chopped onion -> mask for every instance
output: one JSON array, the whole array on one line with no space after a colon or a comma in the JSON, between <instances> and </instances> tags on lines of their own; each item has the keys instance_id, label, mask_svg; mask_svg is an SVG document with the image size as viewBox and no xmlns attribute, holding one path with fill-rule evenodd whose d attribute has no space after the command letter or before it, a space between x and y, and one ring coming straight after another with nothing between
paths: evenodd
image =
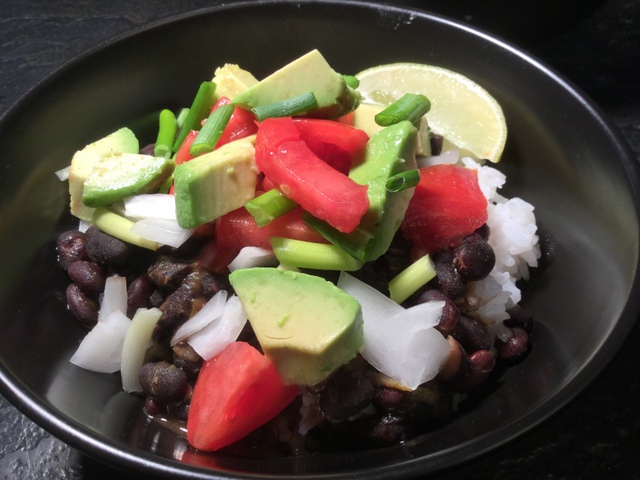
<instances>
[{"instance_id":1,"label":"chopped onion","mask_svg":"<svg viewBox=\"0 0 640 480\"><path fill-rule=\"evenodd\" d=\"M124 341L130 321L123 313L118 310L114 310L104 316L104 321L98 321L91 331L84 337L78 348L70 360L73 364L85 369L102 373L114 373L121 369L121 360Z\"/></svg>"},{"instance_id":2,"label":"chopped onion","mask_svg":"<svg viewBox=\"0 0 640 480\"><path fill-rule=\"evenodd\" d=\"M142 392L142 388L138 379L139 372L143 365L146 351L152 336L152 333L162 313L158 308L145 309L141 308L136 312L125 337L122 351L121 372L123 390L128 393L135 392Z\"/></svg>"},{"instance_id":3,"label":"chopped onion","mask_svg":"<svg viewBox=\"0 0 640 480\"><path fill-rule=\"evenodd\" d=\"M55 172L56 176L58 177L60 181L64 181L69 179L70 165L66 167Z\"/></svg>"},{"instance_id":4,"label":"chopped onion","mask_svg":"<svg viewBox=\"0 0 640 480\"><path fill-rule=\"evenodd\" d=\"M423 383L435 377L446 359L451 347L447 340L433 327L440 319L444 302L430 302L406 310L375 289L342 271L337 286L358 300L362 309L364 332L364 344L363 357L373 366L386 375L413 390Z\"/></svg>"},{"instance_id":5,"label":"chopped onion","mask_svg":"<svg viewBox=\"0 0 640 480\"><path fill-rule=\"evenodd\" d=\"M436 165L443 164L456 164L460 158L460 154L458 150L454 149L450 150L446 150L439 155L428 156L417 159L419 169L420 168Z\"/></svg>"},{"instance_id":6,"label":"chopped onion","mask_svg":"<svg viewBox=\"0 0 640 480\"><path fill-rule=\"evenodd\" d=\"M194 315L178 328L170 342L172 346L176 344L199 331L218 318L223 314L224 308L227 298L227 291L220 290Z\"/></svg>"},{"instance_id":7,"label":"chopped onion","mask_svg":"<svg viewBox=\"0 0 640 480\"><path fill-rule=\"evenodd\" d=\"M252 246L247 246L242 248L240 252L228 266L229 270L233 272L238 269L247 268L271 266L278 266L278 261L273 251L270 249Z\"/></svg>"},{"instance_id":8,"label":"chopped onion","mask_svg":"<svg viewBox=\"0 0 640 480\"><path fill-rule=\"evenodd\" d=\"M171 246L176 248L180 247L183 243L191 237L193 230L180 227L176 219L156 218L145 218L134 223L131 228L131 232L144 238L161 244Z\"/></svg>"},{"instance_id":9,"label":"chopped onion","mask_svg":"<svg viewBox=\"0 0 640 480\"><path fill-rule=\"evenodd\" d=\"M222 315L188 338L187 342L205 361L209 360L225 349L228 345L237 340L247 321L247 316L238 297L234 295L227 300Z\"/></svg>"},{"instance_id":10,"label":"chopped onion","mask_svg":"<svg viewBox=\"0 0 640 480\"><path fill-rule=\"evenodd\" d=\"M100 321L104 321L104 317L113 311L120 311L126 315L127 309L127 303L128 297L127 292L126 277L112 276L106 279L104 292L103 292L98 319Z\"/></svg>"},{"instance_id":11,"label":"chopped onion","mask_svg":"<svg viewBox=\"0 0 640 480\"><path fill-rule=\"evenodd\" d=\"M78 230L83 233L87 231L91 226L91 224L90 223L86 221L81 219L79 222L78 226Z\"/></svg>"},{"instance_id":12,"label":"chopped onion","mask_svg":"<svg viewBox=\"0 0 640 480\"><path fill-rule=\"evenodd\" d=\"M176 220L175 200L175 196L170 194L158 194L144 194L127 197L123 201L123 215L132 220L138 220L148 218L156 218L172 220Z\"/></svg>"}]
</instances>

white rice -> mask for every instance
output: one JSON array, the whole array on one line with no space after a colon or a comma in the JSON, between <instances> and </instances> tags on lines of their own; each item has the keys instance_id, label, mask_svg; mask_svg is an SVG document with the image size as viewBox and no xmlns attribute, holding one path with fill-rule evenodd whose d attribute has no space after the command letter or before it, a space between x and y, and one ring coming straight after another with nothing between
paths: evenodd
<instances>
[{"instance_id":1,"label":"white rice","mask_svg":"<svg viewBox=\"0 0 640 480\"><path fill-rule=\"evenodd\" d=\"M486 324L492 334L503 339L509 338L509 330L505 328L502 322L509 317L508 310L518 304L521 299L521 293L515 282L521 279L529 280L529 267L536 267L541 254L538 239L534 207L526 201L516 197L509 199L497 193L506 181L506 176L494 168L479 164L471 158L464 158L460 160L464 166L477 170L480 188L488 201L488 224L490 231L489 243L495 251L496 263L489 276L480 281L471 283L467 298L469 305L473 310L473 316Z\"/></svg>"}]
</instances>

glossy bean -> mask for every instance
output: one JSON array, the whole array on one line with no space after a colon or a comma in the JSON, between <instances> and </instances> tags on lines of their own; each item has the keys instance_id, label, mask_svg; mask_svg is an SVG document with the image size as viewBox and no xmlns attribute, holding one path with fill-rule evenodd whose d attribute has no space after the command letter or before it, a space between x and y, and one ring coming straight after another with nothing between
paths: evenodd
<instances>
[{"instance_id":1,"label":"glossy bean","mask_svg":"<svg viewBox=\"0 0 640 480\"><path fill-rule=\"evenodd\" d=\"M162 404L174 403L183 400L188 389L188 382L186 373L174 365L167 362L162 361L160 362L150 362L145 364L141 369L139 375L139 380L144 392Z\"/></svg>"},{"instance_id":2,"label":"glossy bean","mask_svg":"<svg viewBox=\"0 0 640 480\"><path fill-rule=\"evenodd\" d=\"M94 262L83 260L79 260L70 265L67 272L72 281L81 289L85 292L97 294L103 292L105 287L106 277L104 269L99 265Z\"/></svg>"},{"instance_id":3,"label":"glossy bean","mask_svg":"<svg viewBox=\"0 0 640 480\"><path fill-rule=\"evenodd\" d=\"M77 230L70 230L72 231L67 231L58 236L56 243L56 251L59 265L66 271L72 263L81 260L88 260L88 255L85 246L85 237L84 233Z\"/></svg>"},{"instance_id":4,"label":"glossy bean","mask_svg":"<svg viewBox=\"0 0 640 480\"><path fill-rule=\"evenodd\" d=\"M139 275L129 285L127 292L127 313L130 318L132 318L136 311L140 308L148 308L149 300L155 289L155 287L146 275Z\"/></svg>"},{"instance_id":5,"label":"glossy bean","mask_svg":"<svg viewBox=\"0 0 640 480\"><path fill-rule=\"evenodd\" d=\"M130 260L132 256L132 246L112 236L107 234L92 226L85 233L85 244L88 255L91 260L98 263L107 265L120 266L126 265Z\"/></svg>"},{"instance_id":6,"label":"glossy bean","mask_svg":"<svg viewBox=\"0 0 640 480\"><path fill-rule=\"evenodd\" d=\"M452 336L457 340L467 353L471 353L480 350L490 350L492 343L491 337L484 326L475 320L464 315L461 315L455 329L452 333Z\"/></svg>"},{"instance_id":7,"label":"glossy bean","mask_svg":"<svg viewBox=\"0 0 640 480\"><path fill-rule=\"evenodd\" d=\"M505 341L498 340L496 343L496 347L500 358L506 361L511 362L518 360L524 357L528 351L529 345L529 336L523 328L517 327L511 329L512 333L511 337Z\"/></svg>"},{"instance_id":8,"label":"glossy bean","mask_svg":"<svg viewBox=\"0 0 640 480\"><path fill-rule=\"evenodd\" d=\"M71 283L66 290L66 298L68 307L76 319L84 326L88 328L94 327L97 322L99 309L99 303L90 295L86 293L75 284Z\"/></svg>"},{"instance_id":9,"label":"glossy bean","mask_svg":"<svg viewBox=\"0 0 640 480\"><path fill-rule=\"evenodd\" d=\"M343 420L358 413L372 401L374 393L374 388L373 384L367 377L353 369L349 368L342 368L331 376L329 378L325 388L320 395L319 402L321 410L329 417L336 420Z\"/></svg>"}]
</instances>

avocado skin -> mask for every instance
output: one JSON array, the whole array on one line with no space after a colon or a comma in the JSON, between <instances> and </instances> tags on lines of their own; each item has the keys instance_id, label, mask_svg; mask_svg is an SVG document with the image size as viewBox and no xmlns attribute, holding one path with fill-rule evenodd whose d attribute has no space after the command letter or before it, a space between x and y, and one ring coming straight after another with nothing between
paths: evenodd
<instances>
[{"instance_id":1,"label":"avocado skin","mask_svg":"<svg viewBox=\"0 0 640 480\"><path fill-rule=\"evenodd\" d=\"M266 267L258 267L236 270L230 274L229 280L242 303L251 325L265 354L275 365L285 384L312 385L322 380L356 356L364 348L364 335L360 305L354 298L321 277L295 271L289 271Z\"/></svg>"},{"instance_id":2,"label":"avocado skin","mask_svg":"<svg viewBox=\"0 0 640 480\"><path fill-rule=\"evenodd\" d=\"M171 159L157 157L135 153L111 153L102 155L85 181L82 200L85 205L93 208L102 206L106 207L129 196L153 192L172 175L175 164Z\"/></svg>"},{"instance_id":3,"label":"avocado skin","mask_svg":"<svg viewBox=\"0 0 640 480\"><path fill-rule=\"evenodd\" d=\"M415 149L417 129L411 122L404 121L384 128L372 136L367 144L363 162L352 168L348 176L358 183L368 185L369 209L354 232L347 234L340 232L322 220L307 214L304 218L307 223L332 243L342 248L359 261L364 262L373 261L386 252L401 223L414 191L412 188L393 193L386 191L386 183L389 178L399 173L417 168L415 156Z\"/></svg>"}]
</instances>

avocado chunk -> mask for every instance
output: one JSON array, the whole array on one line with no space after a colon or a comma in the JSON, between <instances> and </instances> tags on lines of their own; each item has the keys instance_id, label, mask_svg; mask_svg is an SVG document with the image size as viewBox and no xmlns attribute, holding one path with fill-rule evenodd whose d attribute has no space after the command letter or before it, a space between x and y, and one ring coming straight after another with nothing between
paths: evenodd
<instances>
[{"instance_id":1,"label":"avocado chunk","mask_svg":"<svg viewBox=\"0 0 640 480\"><path fill-rule=\"evenodd\" d=\"M393 125L386 127L371 137L366 146L364 161L352 169L348 176L358 183L368 185L367 193L370 201L370 206L356 230L348 234L341 233L323 221L307 214L304 220L332 243L342 248L358 260L365 262L373 261L386 252L401 223L414 191L413 187L399 192L387 192L386 183L390 177L399 173L417 168L415 157L415 139L417 130L410 122L404 121Z\"/></svg>"},{"instance_id":2,"label":"avocado chunk","mask_svg":"<svg viewBox=\"0 0 640 480\"><path fill-rule=\"evenodd\" d=\"M363 349L364 343L363 325L360 304L354 298L323 278L301 272L265 267L238 269L231 273L229 279L244 308L250 323L265 354L275 365L285 384L312 385L322 380L352 359Z\"/></svg>"},{"instance_id":3,"label":"avocado chunk","mask_svg":"<svg viewBox=\"0 0 640 480\"><path fill-rule=\"evenodd\" d=\"M95 165L100 159L103 154L118 153L139 153L139 143L134 133L128 128L124 127L86 146L81 150L75 153L72 159L69 174L70 208L72 215L83 219L89 221L91 217L92 211L83 204L82 200L85 180L92 171Z\"/></svg>"},{"instance_id":4,"label":"avocado chunk","mask_svg":"<svg viewBox=\"0 0 640 480\"><path fill-rule=\"evenodd\" d=\"M226 64L222 67L218 67L215 72L215 76L212 80L217 86L214 92L214 101L218 101L223 97L232 99L249 88L258 83L258 80L249 72L240 68L237 64Z\"/></svg>"},{"instance_id":5,"label":"avocado chunk","mask_svg":"<svg viewBox=\"0 0 640 480\"><path fill-rule=\"evenodd\" d=\"M265 105L285 100L311 92L315 95L318 107L303 114L308 117L329 118L335 118L350 112L359 104L360 96L358 92L347 85L342 75L334 71L318 50L313 50L283 67L262 80L244 92L233 98L233 103L247 109Z\"/></svg>"},{"instance_id":6,"label":"avocado chunk","mask_svg":"<svg viewBox=\"0 0 640 480\"><path fill-rule=\"evenodd\" d=\"M173 171L175 164L172 159L136 153L108 153L100 156L84 183L82 198L83 203L89 207L106 207L129 196L154 192L169 178Z\"/></svg>"},{"instance_id":7,"label":"avocado chunk","mask_svg":"<svg viewBox=\"0 0 640 480\"><path fill-rule=\"evenodd\" d=\"M242 206L254 197L257 180L257 168L255 164L255 134L226 144L219 148L177 166L174 172L174 179L177 223L183 228L191 229L215 219Z\"/></svg>"}]
</instances>

